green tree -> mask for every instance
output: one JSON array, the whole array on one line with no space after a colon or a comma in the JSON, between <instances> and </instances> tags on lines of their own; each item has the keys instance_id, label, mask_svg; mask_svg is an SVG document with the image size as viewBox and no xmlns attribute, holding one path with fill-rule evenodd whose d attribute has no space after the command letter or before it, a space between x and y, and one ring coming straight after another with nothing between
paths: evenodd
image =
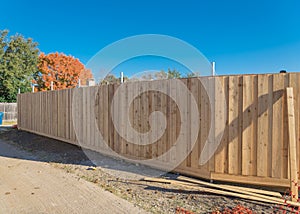
<instances>
[{"instance_id":1,"label":"green tree","mask_svg":"<svg viewBox=\"0 0 300 214\"><path fill-rule=\"evenodd\" d=\"M121 83L121 77L117 77L113 74L108 74L104 79L100 81L100 85L106 85L110 84ZM129 78L128 77L124 75L123 77L123 81L125 82L129 81Z\"/></svg>"},{"instance_id":2,"label":"green tree","mask_svg":"<svg viewBox=\"0 0 300 214\"><path fill-rule=\"evenodd\" d=\"M108 74L101 82L100 84L103 85L118 83L120 83L120 79L115 76L114 74Z\"/></svg>"},{"instance_id":3,"label":"green tree","mask_svg":"<svg viewBox=\"0 0 300 214\"><path fill-rule=\"evenodd\" d=\"M37 72L38 55L39 51L35 42L30 38L25 39L22 35L18 34L12 36L8 39L8 30L0 30L0 102L15 102L19 87L22 92L30 91L32 81L33 77Z\"/></svg>"},{"instance_id":4,"label":"green tree","mask_svg":"<svg viewBox=\"0 0 300 214\"><path fill-rule=\"evenodd\" d=\"M179 78L181 77L181 73L175 69L172 70L169 68L167 73L168 79L172 79Z\"/></svg>"},{"instance_id":5,"label":"green tree","mask_svg":"<svg viewBox=\"0 0 300 214\"><path fill-rule=\"evenodd\" d=\"M167 72L166 72L163 70L162 70L159 72L155 73L155 78L158 79L172 79L179 78L181 77L181 73L175 69L171 70L169 67Z\"/></svg>"}]
</instances>

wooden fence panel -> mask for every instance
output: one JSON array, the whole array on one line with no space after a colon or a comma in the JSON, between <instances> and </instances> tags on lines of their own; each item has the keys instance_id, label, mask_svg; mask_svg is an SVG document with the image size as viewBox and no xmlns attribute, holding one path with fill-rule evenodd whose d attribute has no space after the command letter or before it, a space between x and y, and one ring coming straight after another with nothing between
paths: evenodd
<instances>
[{"instance_id":1,"label":"wooden fence panel","mask_svg":"<svg viewBox=\"0 0 300 214\"><path fill-rule=\"evenodd\" d=\"M175 144L179 134L183 134L190 155L174 170L190 175L213 179L237 181L248 183L269 183L275 185L284 186L288 185L289 174L288 152L287 111L285 91L286 87L293 87L294 91L295 115L297 147L297 160L300 168L300 126L300 74L296 73L289 74L273 74L207 77L184 79L179 79L191 93L191 95L179 89L178 80L165 80L142 82L130 82L122 85L123 95L120 99L122 105L111 107L112 101L120 85L105 85L92 87L54 91L18 94L18 125L19 129L28 131L54 138L102 152L102 148L99 143L101 136L110 148L122 155L137 159L151 159L164 154L171 148L177 148L177 155L169 154L162 161L175 163L183 148ZM225 129L218 148L210 160L203 165L199 165L199 157L207 141L209 133L214 132L211 128L220 126L221 119L226 119ZM191 106L189 96L193 96L197 104L199 115L199 126L198 137L194 147L191 146L191 131L194 125L189 123L192 119ZM140 133L154 132L150 135L148 140L152 142L160 132L164 131L160 139L149 145L145 145L145 139L141 136L137 138L127 136L130 126ZM149 117L154 111L159 111L165 115L166 123L166 130L160 130L163 128L157 119L150 124ZM226 112L213 112L212 104L219 104L218 96L223 93L225 97ZM187 107L187 111L180 111L178 104L166 94L159 92L159 90L165 91L170 94L174 93L179 102ZM124 132L124 137L119 135L112 120L113 113L116 121ZM86 125L75 131L73 118ZM80 102L74 105L74 94ZM181 126L183 122L188 122L186 128ZM131 124L125 124L128 116ZM214 94L213 99L209 98L208 94ZM127 102L135 96L132 103ZM217 83L222 86L217 88ZM183 121L185 117L189 121ZM179 132L183 128L184 132ZM215 122L215 126L211 124Z\"/></svg>"}]
</instances>

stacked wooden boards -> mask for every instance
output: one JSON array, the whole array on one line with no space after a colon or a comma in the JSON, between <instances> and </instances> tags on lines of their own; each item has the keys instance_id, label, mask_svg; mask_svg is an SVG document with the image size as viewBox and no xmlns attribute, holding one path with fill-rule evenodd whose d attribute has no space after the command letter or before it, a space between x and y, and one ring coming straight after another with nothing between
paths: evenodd
<instances>
[{"instance_id":1,"label":"stacked wooden boards","mask_svg":"<svg viewBox=\"0 0 300 214\"><path fill-rule=\"evenodd\" d=\"M281 193L273 191L266 190L255 188L244 187L232 185L218 184L211 183L195 179L182 176L180 176L175 179L165 178L161 178L145 177L140 181L163 183L173 185L169 188L173 188L173 186L177 186L186 189L190 189L196 191L210 193L219 195L228 196L244 199L251 201L256 201L278 205L283 209L288 209L292 207L296 207L296 208L300 207L300 203L296 201L292 201L290 197L285 196L281 195ZM292 211L292 209L289 210Z\"/></svg>"}]
</instances>

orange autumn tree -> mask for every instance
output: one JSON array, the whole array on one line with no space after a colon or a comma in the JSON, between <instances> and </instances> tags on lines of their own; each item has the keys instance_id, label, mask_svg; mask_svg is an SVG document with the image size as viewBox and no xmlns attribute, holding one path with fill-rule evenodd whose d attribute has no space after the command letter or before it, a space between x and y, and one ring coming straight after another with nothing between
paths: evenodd
<instances>
[{"instance_id":1,"label":"orange autumn tree","mask_svg":"<svg viewBox=\"0 0 300 214\"><path fill-rule=\"evenodd\" d=\"M39 73L35 77L33 82L37 84L37 90L42 91L51 90L51 82L53 82L53 89L56 90L60 89L73 88L77 86L80 75L86 70L81 62L77 59L72 56L68 56L62 53L51 53L47 55L41 53L39 57L39 61L38 66Z\"/></svg>"}]
</instances>

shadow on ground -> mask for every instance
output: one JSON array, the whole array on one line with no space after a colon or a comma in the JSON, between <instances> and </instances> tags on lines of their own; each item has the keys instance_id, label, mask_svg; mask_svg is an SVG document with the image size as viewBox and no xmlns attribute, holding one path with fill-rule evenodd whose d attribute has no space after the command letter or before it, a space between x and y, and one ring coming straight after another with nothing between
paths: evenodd
<instances>
[{"instance_id":1,"label":"shadow on ground","mask_svg":"<svg viewBox=\"0 0 300 214\"><path fill-rule=\"evenodd\" d=\"M118 159L105 156L97 152L81 148L81 147L45 137L11 128L0 128L0 146L3 147L5 143L15 148L13 149L0 149L0 156L12 158L24 159L36 161L69 164L80 165L89 167L94 166L98 166L116 171L130 172L144 176L161 175L167 173L146 166L134 164ZM14 149L20 150L15 153Z\"/></svg>"}]
</instances>

